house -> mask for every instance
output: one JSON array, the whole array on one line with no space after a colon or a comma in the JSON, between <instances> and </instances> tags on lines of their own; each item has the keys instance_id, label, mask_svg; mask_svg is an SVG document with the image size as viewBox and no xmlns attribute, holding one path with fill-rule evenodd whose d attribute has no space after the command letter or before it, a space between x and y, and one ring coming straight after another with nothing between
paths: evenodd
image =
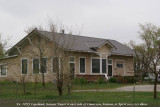
<instances>
[{"instance_id":1,"label":"house","mask_svg":"<svg viewBox=\"0 0 160 107\"><path fill-rule=\"evenodd\" d=\"M34 45L35 42L42 42L45 44L45 48L46 50L43 55L44 56L43 60L45 67L44 66L45 77L51 76L54 76L53 64L54 62L53 58L52 49L54 47L52 43L56 42L62 50L66 50L70 53L68 57L69 58L68 63L71 69L72 66L72 71L71 71L75 77L82 77L91 80L95 80L98 78L102 77L106 74L111 77L120 75L123 76L134 76L134 69L133 64L134 66L133 55L133 50L117 41L108 39L97 38L81 36L61 33L54 33L56 34L53 39L53 33L46 31L42 31L35 29L25 37L10 49L6 52L6 57L0 59L0 80L17 80L22 76L28 75L32 76L27 80L30 81L34 81L35 72L33 71L38 70L38 74L40 75L39 68L40 68L39 63L39 52L38 54L37 49ZM75 43L71 46L66 46L72 41ZM45 78L45 81L50 81L50 79L49 78Z\"/></svg>"}]
</instances>

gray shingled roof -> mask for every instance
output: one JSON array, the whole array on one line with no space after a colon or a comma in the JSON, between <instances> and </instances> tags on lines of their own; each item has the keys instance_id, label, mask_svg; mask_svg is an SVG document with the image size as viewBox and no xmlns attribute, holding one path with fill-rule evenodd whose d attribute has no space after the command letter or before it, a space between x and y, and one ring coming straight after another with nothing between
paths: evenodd
<instances>
[{"instance_id":1,"label":"gray shingled roof","mask_svg":"<svg viewBox=\"0 0 160 107\"><path fill-rule=\"evenodd\" d=\"M112 54L117 55L133 56L133 52L134 53L132 49L122 44L117 41L108 39L96 38L83 36L73 35L68 34L56 33L57 34L53 37L55 37L55 41L60 45L64 47L65 49L77 51L82 51L86 52L84 51L91 52L97 52L92 48L97 48L106 42L108 42L113 46L116 48L112 50ZM45 31L41 31L37 30L38 32L39 33L46 37L52 41L54 40L51 32ZM70 44L70 46L66 46L69 44L70 43ZM72 43L71 44L70 42L72 42ZM73 44L73 40L74 42Z\"/></svg>"}]
</instances>

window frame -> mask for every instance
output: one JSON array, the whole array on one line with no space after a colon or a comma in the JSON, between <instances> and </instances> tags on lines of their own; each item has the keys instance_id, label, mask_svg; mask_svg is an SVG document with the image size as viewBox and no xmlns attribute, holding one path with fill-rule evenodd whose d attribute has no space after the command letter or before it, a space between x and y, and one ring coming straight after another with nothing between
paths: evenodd
<instances>
[{"instance_id":1,"label":"window frame","mask_svg":"<svg viewBox=\"0 0 160 107\"><path fill-rule=\"evenodd\" d=\"M28 75L28 67L29 69L28 62L28 58L21 58L21 75ZM22 60L25 59L27 60L27 74L23 74L22 71Z\"/></svg>"},{"instance_id":2,"label":"window frame","mask_svg":"<svg viewBox=\"0 0 160 107\"><path fill-rule=\"evenodd\" d=\"M101 58L100 57L101 61L100 63L102 63L102 64L99 64L102 66L102 70L101 74L105 74L107 74L108 69L107 71L108 67L107 62L107 58ZM106 72L104 73L103 72L103 62L102 60L105 59L106 61Z\"/></svg>"},{"instance_id":3,"label":"window frame","mask_svg":"<svg viewBox=\"0 0 160 107\"><path fill-rule=\"evenodd\" d=\"M117 71L117 66L116 65L117 65L117 61L123 61L124 63L123 64L123 68L118 68L119 69L123 69L124 71L123 70L124 74L124 77L126 75L126 71L125 64L125 60L115 60L115 66L115 67Z\"/></svg>"},{"instance_id":4,"label":"window frame","mask_svg":"<svg viewBox=\"0 0 160 107\"><path fill-rule=\"evenodd\" d=\"M86 57L79 57L79 74L86 74ZM83 58L85 59L85 65L84 63L85 67L85 72L83 73L80 72L80 59Z\"/></svg>"},{"instance_id":5,"label":"window frame","mask_svg":"<svg viewBox=\"0 0 160 107\"><path fill-rule=\"evenodd\" d=\"M35 75L33 71L33 61L34 59L38 59L39 61L39 72L36 74L42 74L40 71L41 67L40 69L40 58L32 58L32 74ZM48 72L47 67L48 69L48 63L47 65L48 59L47 57L44 57L41 59L45 58L46 60L46 73L43 74L47 74Z\"/></svg>"},{"instance_id":6,"label":"window frame","mask_svg":"<svg viewBox=\"0 0 160 107\"><path fill-rule=\"evenodd\" d=\"M92 74L98 75L99 74L99 75L102 74L102 60L101 59L103 58L97 57L92 57L91 60L91 74ZM100 61L100 73L97 73L93 73L92 68L92 60L94 59L99 59Z\"/></svg>"},{"instance_id":7,"label":"window frame","mask_svg":"<svg viewBox=\"0 0 160 107\"><path fill-rule=\"evenodd\" d=\"M0 64L0 77L7 77L7 64ZM1 66L6 66L6 75L1 75Z\"/></svg>"},{"instance_id":8,"label":"window frame","mask_svg":"<svg viewBox=\"0 0 160 107\"><path fill-rule=\"evenodd\" d=\"M43 74L47 74L48 72L47 68L48 69L47 61L48 63L48 58L46 57L44 57L43 56L42 61L43 59L44 58L46 59L46 73ZM39 70L41 69L40 62L40 57L39 60ZM41 71L39 71L39 74L42 74Z\"/></svg>"},{"instance_id":9,"label":"window frame","mask_svg":"<svg viewBox=\"0 0 160 107\"><path fill-rule=\"evenodd\" d=\"M51 59L52 71L51 69L52 73L57 73L55 72L54 72L53 68L54 70L53 60L56 56L52 57ZM59 70L61 65L60 64L61 64L60 61L60 57L58 57L59 62Z\"/></svg>"},{"instance_id":10,"label":"window frame","mask_svg":"<svg viewBox=\"0 0 160 107\"><path fill-rule=\"evenodd\" d=\"M34 75L37 73L34 73L34 67L33 69L34 65L34 61L33 63L34 59L38 59L39 61L39 72L37 74L40 74L40 58L32 58L32 74Z\"/></svg>"}]
</instances>

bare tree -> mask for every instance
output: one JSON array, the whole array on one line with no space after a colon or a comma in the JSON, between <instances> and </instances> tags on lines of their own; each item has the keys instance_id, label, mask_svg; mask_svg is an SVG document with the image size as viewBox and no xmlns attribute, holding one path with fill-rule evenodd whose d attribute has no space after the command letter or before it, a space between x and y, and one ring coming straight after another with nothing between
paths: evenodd
<instances>
[{"instance_id":1,"label":"bare tree","mask_svg":"<svg viewBox=\"0 0 160 107\"><path fill-rule=\"evenodd\" d=\"M140 36L144 43L142 44L137 45L132 42L132 45L131 43L133 50L134 48L135 54L135 58L138 63L144 67L141 67L145 70L142 70L148 73L153 73L155 77L154 82L154 99L158 98L157 97L157 89L158 75L157 66L159 66L160 62L160 28L155 26L156 25L149 24L145 24L147 25L140 25L141 30L140 35Z\"/></svg>"},{"instance_id":2,"label":"bare tree","mask_svg":"<svg viewBox=\"0 0 160 107\"><path fill-rule=\"evenodd\" d=\"M36 76L38 72L39 74L39 71L40 71L41 75L42 73L42 84L44 88L45 86L45 75L44 77L45 69L45 65L43 61L45 50L47 46L46 47L46 42L40 37L38 37L37 41L31 42L33 41L30 41L34 48L35 46L36 48L37 52L38 51L37 53L33 47L31 51L32 53L29 52L29 54L32 54L31 57L35 56L39 58L40 68L40 70L37 71L34 71L37 73L35 74ZM30 33L34 30L43 30L43 27L41 26L35 27L37 26L33 26L31 27L27 27L25 30L25 32L29 34Z\"/></svg>"},{"instance_id":3,"label":"bare tree","mask_svg":"<svg viewBox=\"0 0 160 107\"><path fill-rule=\"evenodd\" d=\"M49 23L50 33L51 31L53 41L52 44L53 46L51 50L52 50L52 56L51 56L53 59L53 71L55 74L55 76L54 77L50 77L56 80L57 89L59 94L59 96L61 96L63 95L63 91L64 85L65 84L67 85L68 93L69 94L70 94L70 90L71 82L72 78L70 77L73 75L70 70L71 70L69 63L70 58L68 57L73 55L71 54L75 54L69 50L67 49L72 49L72 48L75 44L75 40L77 39L73 36L69 36L66 38L64 34L65 31L63 23L58 25L54 23L54 22L50 20ZM59 29L61 33L58 33L58 31Z\"/></svg>"}]
</instances>

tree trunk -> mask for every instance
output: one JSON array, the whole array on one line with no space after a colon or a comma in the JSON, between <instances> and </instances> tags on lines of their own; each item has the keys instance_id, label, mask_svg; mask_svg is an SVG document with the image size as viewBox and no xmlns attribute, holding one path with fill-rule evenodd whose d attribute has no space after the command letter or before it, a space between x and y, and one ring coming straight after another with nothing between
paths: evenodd
<instances>
[{"instance_id":1,"label":"tree trunk","mask_svg":"<svg viewBox=\"0 0 160 107\"><path fill-rule=\"evenodd\" d=\"M154 88L154 99L158 98L157 97L157 85L158 79L157 81L158 77L158 74L155 74L155 75Z\"/></svg>"},{"instance_id":2,"label":"tree trunk","mask_svg":"<svg viewBox=\"0 0 160 107\"><path fill-rule=\"evenodd\" d=\"M43 72L44 68L43 70L44 66L43 61L42 62L43 55L44 54L40 52L40 71L42 74L42 84L44 88L45 86L44 74L44 70Z\"/></svg>"},{"instance_id":3,"label":"tree trunk","mask_svg":"<svg viewBox=\"0 0 160 107\"><path fill-rule=\"evenodd\" d=\"M42 75L43 87L45 87L45 82L44 77L44 73L42 73Z\"/></svg>"},{"instance_id":4,"label":"tree trunk","mask_svg":"<svg viewBox=\"0 0 160 107\"><path fill-rule=\"evenodd\" d=\"M23 87L24 95L26 92L26 85L27 84L23 83Z\"/></svg>"},{"instance_id":5,"label":"tree trunk","mask_svg":"<svg viewBox=\"0 0 160 107\"><path fill-rule=\"evenodd\" d=\"M59 94L59 96L62 96L63 94L63 84L60 80L59 82L58 80L57 87Z\"/></svg>"},{"instance_id":6,"label":"tree trunk","mask_svg":"<svg viewBox=\"0 0 160 107\"><path fill-rule=\"evenodd\" d=\"M68 83L68 95L70 95L70 83Z\"/></svg>"}]
</instances>

